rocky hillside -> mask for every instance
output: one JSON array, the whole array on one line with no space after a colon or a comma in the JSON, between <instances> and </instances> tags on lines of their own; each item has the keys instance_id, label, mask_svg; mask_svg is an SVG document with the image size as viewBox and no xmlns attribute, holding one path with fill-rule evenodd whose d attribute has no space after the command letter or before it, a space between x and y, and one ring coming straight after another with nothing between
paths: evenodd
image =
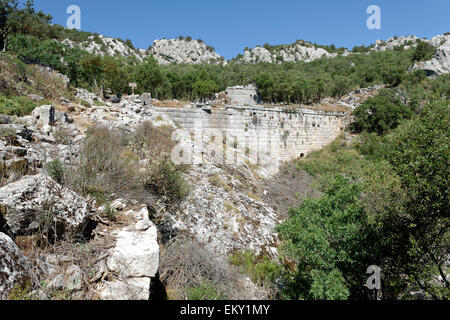
<instances>
[{"instance_id":1,"label":"rocky hillside","mask_svg":"<svg viewBox=\"0 0 450 320\"><path fill-rule=\"evenodd\" d=\"M227 64L224 58L215 52L214 48L206 45L203 41L199 40L184 39L180 37L179 39L167 39L155 40L149 52L157 59L160 64L180 63L193 64L211 63L216 64Z\"/></svg>"},{"instance_id":2,"label":"rocky hillside","mask_svg":"<svg viewBox=\"0 0 450 320\"><path fill-rule=\"evenodd\" d=\"M255 63L262 62L271 63L294 62L304 61L305 62L310 62L325 57L336 57L338 53L331 53L325 49L324 49L303 41L299 41L291 45L273 46L266 45L263 47L258 46L252 49L245 48L243 56L239 56L235 61L242 63ZM346 56L349 53L345 52Z\"/></svg>"},{"instance_id":3,"label":"rocky hillside","mask_svg":"<svg viewBox=\"0 0 450 320\"><path fill-rule=\"evenodd\" d=\"M126 57L135 57L138 61L142 62L146 55L146 51L132 48L121 40L100 35L96 35L92 36L88 36L88 40L82 42L78 42L66 39L61 42L71 48L77 47L86 51L92 54L101 55L119 56Z\"/></svg>"},{"instance_id":4,"label":"rocky hillside","mask_svg":"<svg viewBox=\"0 0 450 320\"><path fill-rule=\"evenodd\" d=\"M415 64L412 68L412 70L421 69L426 71L428 76L432 76L433 77L441 75L450 73L450 35L446 35L442 36L438 36L433 38L428 42L433 46L438 48L437 49L432 59L427 61Z\"/></svg>"}]
</instances>

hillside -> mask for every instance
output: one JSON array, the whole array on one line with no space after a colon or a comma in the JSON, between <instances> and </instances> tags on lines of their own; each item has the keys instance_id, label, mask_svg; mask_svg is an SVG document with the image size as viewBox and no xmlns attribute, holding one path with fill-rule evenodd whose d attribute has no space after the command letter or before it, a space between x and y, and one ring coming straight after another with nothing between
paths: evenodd
<instances>
[{"instance_id":1,"label":"hillside","mask_svg":"<svg viewBox=\"0 0 450 320\"><path fill-rule=\"evenodd\" d=\"M348 50L301 41L287 45L246 48L244 55L227 62L203 41L186 38L156 40L146 51L134 48L133 42L51 25L51 16L34 10L32 0L23 7L12 1L0 1L0 43L6 46L0 54L0 300L381 300L449 300L450 221L448 217L450 140L450 34L439 35L427 41L413 36L397 37ZM380 269L382 289L366 287L368 266Z\"/></svg>"}]
</instances>

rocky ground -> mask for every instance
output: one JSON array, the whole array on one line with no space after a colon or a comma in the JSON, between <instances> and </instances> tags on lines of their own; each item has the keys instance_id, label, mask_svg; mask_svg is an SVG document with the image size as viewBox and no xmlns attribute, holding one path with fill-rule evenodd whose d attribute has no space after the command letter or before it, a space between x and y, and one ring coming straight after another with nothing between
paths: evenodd
<instances>
[{"instance_id":1,"label":"rocky ground","mask_svg":"<svg viewBox=\"0 0 450 320\"><path fill-rule=\"evenodd\" d=\"M177 128L176 124L164 113L152 106L162 104L146 95L125 97L118 104L103 100L85 90L77 89L76 100L88 102L90 108L63 98L57 106L42 106L35 109L31 116L19 117L0 116L0 166L2 174L0 184L0 298L71 299L142 300L165 297L167 293L160 280L160 274L167 278L177 266L166 257L160 263L160 257L171 250L172 238L187 237L193 244L194 257L199 251L203 260L195 263L204 267L205 260L209 261L211 273L232 279L230 298L267 299L270 293L254 283L248 277L218 266L228 266L230 253L249 251L277 260L279 242L275 227L285 218L288 207L298 205L304 197L319 195L310 185L312 177L290 165L282 166L278 175L268 175L265 169L247 162L238 167L207 164L190 166L183 175L191 188L187 198L173 206L167 206L163 199L116 195L114 200L107 206L99 204L92 196L84 197L71 190L69 185L58 183L55 176L50 177L48 164L58 159L68 168L76 166L89 126L99 125L132 133L144 122L150 122L154 127ZM344 108L350 111L382 87L355 90L337 101L324 101L320 108ZM191 104L175 103L174 107L196 108ZM177 293L170 298L186 299ZM181 142L200 147L190 140Z\"/></svg>"},{"instance_id":2,"label":"rocky ground","mask_svg":"<svg viewBox=\"0 0 450 320\"><path fill-rule=\"evenodd\" d=\"M2 248L0 253L6 256L0 262L0 275L9 281L0 281L1 298L6 298L16 284L33 283L32 296L37 299L149 299L152 283L158 279L160 247L164 245L162 240L169 232L175 234L189 234L215 256L218 262L227 264L229 252L251 250L257 253L263 250L273 257L277 255L277 238L274 228L280 221L276 212L257 197L258 176L252 167L246 165L242 169L223 168L211 165L192 166L185 176L192 188L187 199L176 208L167 208L156 200L150 207L134 199L116 199L109 209L98 205L93 198L84 198L49 177L47 163L59 158L66 167L75 165L88 127L96 124L132 132L141 122L150 121L155 126L177 127L166 115L143 103L140 96L129 97L117 104L103 101L86 91L79 89L76 97L96 105L89 108L63 99L59 106L39 106L32 115L21 118L2 116L0 126L1 136L0 145L2 172L0 195ZM247 292L246 298L263 297L260 289L244 276L240 281ZM105 219L105 210L113 209L116 215L113 220ZM39 244L48 242L55 244L43 247Z\"/></svg>"}]
</instances>

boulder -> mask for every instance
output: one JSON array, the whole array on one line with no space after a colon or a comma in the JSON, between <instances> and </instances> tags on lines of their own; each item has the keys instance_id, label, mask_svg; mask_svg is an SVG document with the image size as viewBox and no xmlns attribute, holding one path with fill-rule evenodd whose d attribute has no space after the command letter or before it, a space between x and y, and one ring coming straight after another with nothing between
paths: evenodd
<instances>
[{"instance_id":1,"label":"boulder","mask_svg":"<svg viewBox=\"0 0 450 320\"><path fill-rule=\"evenodd\" d=\"M144 106L150 105L151 103L152 97L151 93L143 93L140 98L142 103L143 103Z\"/></svg>"},{"instance_id":2,"label":"boulder","mask_svg":"<svg viewBox=\"0 0 450 320\"><path fill-rule=\"evenodd\" d=\"M411 68L412 70L419 69L425 70L428 76L434 77L437 76L450 73L450 42L446 42L438 48L434 55L434 56L431 60L417 64Z\"/></svg>"},{"instance_id":3,"label":"boulder","mask_svg":"<svg viewBox=\"0 0 450 320\"><path fill-rule=\"evenodd\" d=\"M155 276L158 270L159 264L159 246L157 240L157 233L156 226L153 225L145 231L138 231L140 232L124 230L119 231L117 238L116 246L113 252L107 260L107 265L109 270L121 275L122 278L136 278L147 277L151 278Z\"/></svg>"},{"instance_id":4,"label":"boulder","mask_svg":"<svg viewBox=\"0 0 450 320\"><path fill-rule=\"evenodd\" d=\"M155 278L159 268L159 245L157 239L157 230L155 225L149 219L147 207L143 205L140 210L130 210L124 214L134 219L137 222L119 231L118 230L116 243L115 247L106 261L106 266L109 271L119 277L111 282L107 282L102 284L99 289L100 297L105 300L148 300L150 296L150 289L152 278Z\"/></svg>"},{"instance_id":5,"label":"boulder","mask_svg":"<svg viewBox=\"0 0 450 320\"><path fill-rule=\"evenodd\" d=\"M69 119L66 112L60 111L55 111L54 121L56 122L63 123L69 123Z\"/></svg>"},{"instance_id":6,"label":"boulder","mask_svg":"<svg viewBox=\"0 0 450 320\"><path fill-rule=\"evenodd\" d=\"M58 184L49 177L43 174L39 174L34 176L28 176L19 181L7 185L0 189L0 208L9 227L13 233L17 235L26 234L32 234L43 228L47 228L51 235L55 234L60 239L90 233L88 226L89 225L91 211L90 204L83 198L79 196L74 192Z\"/></svg>"},{"instance_id":7,"label":"boulder","mask_svg":"<svg viewBox=\"0 0 450 320\"><path fill-rule=\"evenodd\" d=\"M32 113L33 116L38 119L40 124L44 126L53 124L55 121L55 110L54 106L48 105L44 105L42 106L34 109Z\"/></svg>"},{"instance_id":8,"label":"boulder","mask_svg":"<svg viewBox=\"0 0 450 320\"><path fill-rule=\"evenodd\" d=\"M15 285L20 285L24 287L26 284L30 282L30 276L31 264L27 258L23 256L20 250L10 237L3 233L0 233L0 300L6 300Z\"/></svg>"}]
</instances>

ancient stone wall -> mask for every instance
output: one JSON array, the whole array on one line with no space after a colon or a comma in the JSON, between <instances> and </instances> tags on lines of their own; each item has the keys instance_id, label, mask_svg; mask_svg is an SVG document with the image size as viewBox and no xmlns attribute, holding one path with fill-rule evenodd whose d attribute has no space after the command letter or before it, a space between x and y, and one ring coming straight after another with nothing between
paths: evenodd
<instances>
[{"instance_id":1,"label":"ancient stone wall","mask_svg":"<svg viewBox=\"0 0 450 320\"><path fill-rule=\"evenodd\" d=\"M275 156L281 161L290 161L305 156L311 152L321 148L335 140L344 130L347 118L345 113L339 113L309 110L304 109L295 111L282 108L240 107L233 106L221 109L192 109L170 108L154 108L158 111L165 113L176 123L193 134L201 132L205 135L210 131L220 131L223 137L227 136L226 143L229 147L239 148L248 154L260 153L271 157Z\"/></svg>"}]
</instances>

